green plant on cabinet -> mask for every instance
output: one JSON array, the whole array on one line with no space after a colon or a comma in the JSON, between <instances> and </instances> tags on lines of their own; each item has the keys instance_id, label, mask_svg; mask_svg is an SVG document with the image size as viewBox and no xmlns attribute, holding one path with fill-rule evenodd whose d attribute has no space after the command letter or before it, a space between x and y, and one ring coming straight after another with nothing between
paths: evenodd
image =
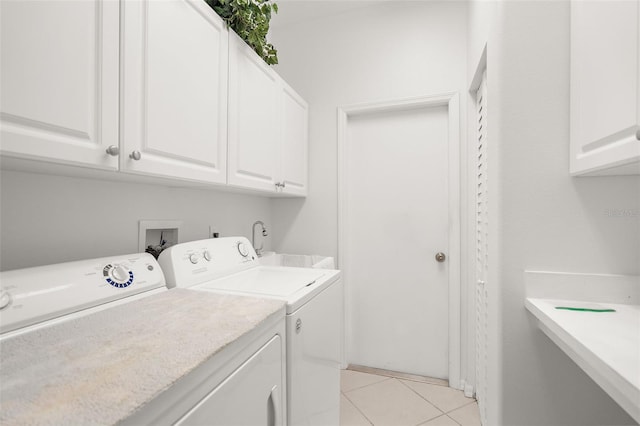
<instances>
[{"instance_id":1,"label":"green plant on cabinet","mask_svg":"<svg viewBox=\"0 0 640 426\"><path fill-rule=\"evenodd\" d=\"M277 13L278 9L277 4L273 3L268 0L205 0L208 5L222 18L224 19L228 26L236 32L268 65L278 64L277 51L273 45L267 42L266 37L269 30L270 21L272 12Z\"/></svg>"}]
</instances>

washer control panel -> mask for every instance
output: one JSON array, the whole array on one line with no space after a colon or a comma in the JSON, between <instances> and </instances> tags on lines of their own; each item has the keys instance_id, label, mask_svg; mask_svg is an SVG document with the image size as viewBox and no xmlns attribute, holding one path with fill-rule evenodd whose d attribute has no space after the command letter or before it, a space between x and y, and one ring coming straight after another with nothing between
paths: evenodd
<instances>
[{"instance_id":1,"label":"washer control panel","mask_svg":"<svg viewBox=\"0 0 640 426\"><path fill-rule=\"evenodd\" d=\"M86 260L10 271L0 272L0 332L4 333L50 319L128 297L152 289L165 287L164 276L156 260L148 252L123 256Z\"/></svg>"},{"instance_id":2,"label":"washer control panel","mask_svg":"<svg viewBox=\"0 0 640 426\"><path fill-rule=\"evenodd\" d=\"M162 252L158 260L165 275L168 287L189 287L226 275L259 265L258 257L250 242L244 237L224 237L183 243L172 246Z\"/></svg>"}]
</instances>

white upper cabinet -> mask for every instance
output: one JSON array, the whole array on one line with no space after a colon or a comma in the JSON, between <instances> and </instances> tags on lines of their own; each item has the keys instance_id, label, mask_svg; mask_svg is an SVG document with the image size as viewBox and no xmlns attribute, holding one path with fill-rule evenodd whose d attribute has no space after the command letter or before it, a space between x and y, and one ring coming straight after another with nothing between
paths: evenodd
<instances>
[{"instance_id":1,"label":"white upper cabinet","mask_svg":"<svg viewBox=\"0 0 640 426\"><path fill-rule=\"evenodd\" d=\"M628 1L571 1L571 118L570 122L571 160L571 175L592 174L640 174L640 0Z\"/></svg>"},{"instance_id":2,"label":"white upper cabinet","mask_svg":"<svg viewBox=\"0 0 640 426\"><path fill-rule=\"evenodd\" d=\"M284 82L282 82L282 113L281 122L282 128L281 133L282 139L280 176L279 180L280 184L279 188L282 193L303 196L307 196L308 162L308 104Z\"/></svg>"},{"instance_id":3,"label":"white upper cabinet","mask_svg":"<svg viewBox=\"0 0 640 426\"><path fill-rule=\"evenodd\" d=\"M0 155L4 158L36 160L47 170L46 163L60 163L95 169L117 170L130 174L160 177L198 185L223 184L278 195L305 196L307 191L307 104L243 41L228 29L223 20L202 0L92 0L0 1L1 68L0 127ZM24 161L18 160L10 163L21 168ZM61 174L72 169L62 167L55 170Z\"/></svg>"},{"instance_id":4,"label":"white upper cabinet","mask_svg":"<svg viewBox=\"0 0 640 426\"><path fill-rule=\"evenodd\" d=\"M117 150L118 142L119 10L118 1L0 1L1 75L0 125L1 151L2 156L32 159L44 159L51 162L79 165L105 169L118 169L117 151L113 151L115 156L107 154L106 149L112 145Z\"/></svg>"},{"instance_id":5,"label":"white upper cabinet","mask_svg":"<svg viewBox=\"0 0 640 426\"><path fill-rule=\"evenodd\" d=\"M164 176L186 180L210 183L226 183L227 111L228 32L222 20L202 0L176 0L166 1L144 0L123 2L123 25L122 141L121 170L140 174Z\"/></svg>"},{"instance_id":6,"label":"white upper cabinet","mask_svg":"<svg viewBox=\"0 0 640 426\"><path fill-rule=\"evenodd\" d=\"M243 41L231 32L229 43L229 161L228 183L235 186L260 190L273 193L305 196L307 191L307 171L308 107L305 101L298 95Z\"/></svg>"},{"instance_id":7,"label":"white upper cabinet","mask_svg":"<svg viewBox=\"0 0 640 426\"><path fill-rule=\"evenodd\" d=\"M275 192L278 175L280 140L279 105L280 96L278 76L250 47L231 31L229 41L229 106L228 183L235 186Z\"/></svg>"}]
</instances>

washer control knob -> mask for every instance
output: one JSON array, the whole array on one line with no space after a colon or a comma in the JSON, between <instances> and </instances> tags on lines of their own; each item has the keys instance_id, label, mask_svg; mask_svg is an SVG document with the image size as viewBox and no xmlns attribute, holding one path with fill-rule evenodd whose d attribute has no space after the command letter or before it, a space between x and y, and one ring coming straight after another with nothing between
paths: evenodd
<instances>
[{"instance_id":1,"label":"washer control knob","mask_svg":"<svg viewBox=\"0 0 640 426\"><path fill-rule=\"evenodd\" d=\"M2 310L6 308L11 304L12 300L11 296L9 292L4 290L0 292L0 310Z\"/></svg>"},{"instance_id":2,"label":"washer control knob","mask_svg":"<svg viewBox=\"0 0 640 426\"><path fill-rule=\"evenodd\" d=\"M203 256L206 261L211 261L212 259L211 253L207 250L206 249L203 253Z\"/></svg>"},{"instance_id":3,"label":"washer control knob","mask_svg":"<svg viewBox=\"0 0 640 426\"><path fill-rule=\"evenodd\" d=\"M193 264L197 264L199 260L198 254L194 253L189 256L190 263L191 262Z\"/></svg>"},{"instance_id":4,"label":"washer control knob","mask_svg":"<svg viewBox=\"0 0 640 426\"><path fill-rule=\"evenodd\" d=\"M248 248L247 248L245 243L241 242L238 242L237 245L238 252L242 255L240 256L247 257L249 253L249 252Z\"/></svg>"}]
</instances>

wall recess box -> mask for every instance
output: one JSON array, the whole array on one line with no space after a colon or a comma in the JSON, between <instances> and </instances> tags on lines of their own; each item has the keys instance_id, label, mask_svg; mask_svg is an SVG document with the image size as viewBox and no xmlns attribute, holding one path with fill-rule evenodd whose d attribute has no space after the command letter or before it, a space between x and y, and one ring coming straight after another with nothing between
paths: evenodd
<instances>
[{"instance_id":1,"label":"wall recess box","mask_svg":"<svg viewBox=\"0 0 640 426\"><path fill-rule=\"evenodd\" d=\"M179 237L179 231L183 221L173 220L139 220L139 229L138 250L143 253L150 244L153 248L159 245L162 237L167 242L166 247L174 245L180 242Z\"/></svg>"}]
</instances>

